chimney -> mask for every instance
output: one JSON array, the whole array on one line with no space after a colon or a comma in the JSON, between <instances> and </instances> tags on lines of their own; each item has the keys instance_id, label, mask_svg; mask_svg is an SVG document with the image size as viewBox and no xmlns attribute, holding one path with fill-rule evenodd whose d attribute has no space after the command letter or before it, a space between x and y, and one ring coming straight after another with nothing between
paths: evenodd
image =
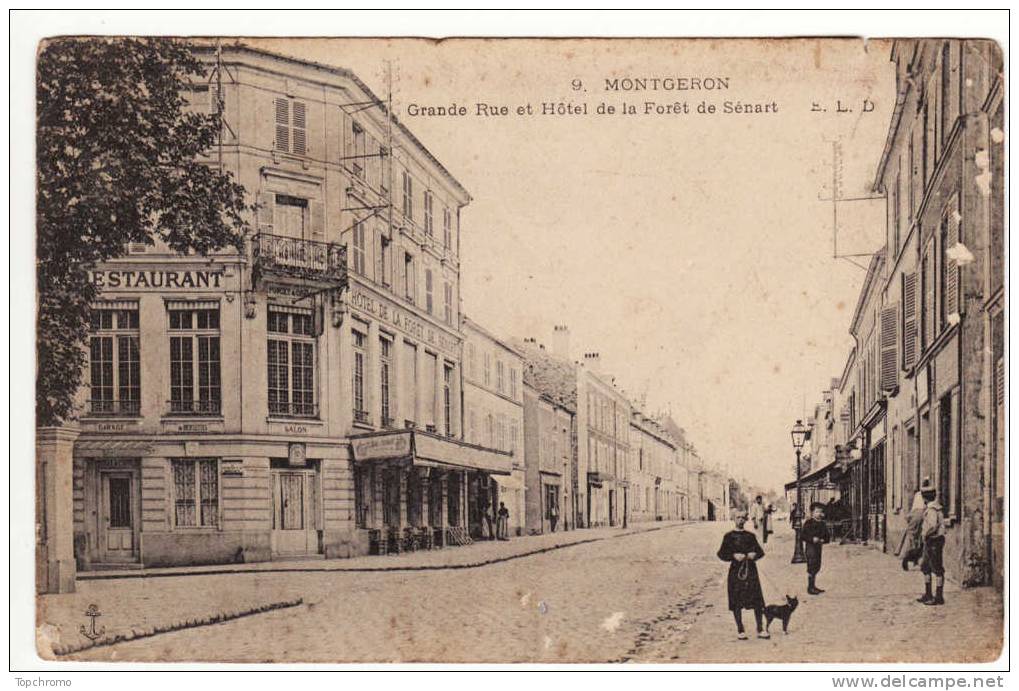
<instances>
[{"instance_id":1,"label":"chimney","mask_svg":"<svg viewBox=\"0 0 1019 691\"><path fill-rule=\"evenodd\" d=\"M584 366L590 371L596 374L600 374L601 370L600 361L600 353L596 352L588 352L584 354Z\"/></svg>"},{"instance_id":2,"label":"chimney","mask_svg":"<svg viewBox=\"0 0 1019 691\"><path fill-rule=\"evenodd\" d=\"M566 360L570 360L570 352L569 348L570 334L568 326L564 324L554 326L554 330L552 344L552 353L557 357Z\"/></svg>"}]
</instances>

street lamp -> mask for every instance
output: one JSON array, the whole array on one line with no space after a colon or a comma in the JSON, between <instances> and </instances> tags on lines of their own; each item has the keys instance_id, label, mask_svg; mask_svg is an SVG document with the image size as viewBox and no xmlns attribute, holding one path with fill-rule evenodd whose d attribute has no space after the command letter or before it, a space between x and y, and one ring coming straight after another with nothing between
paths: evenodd
<instances>
[{"instance_id":1,"label":"street lamp","mask_svg":"<svg viewBox=\"0 0 1019 691\"><path fill-rule=\"evenodd\" d=\"M796 494L797 498L796 509L792 517L795 534L795 545L791 563L797 564L806 562L801 537L802 519L803 511L802 502L801 469L800 461L801 451L809 432L808 428L802 424L802 420L797 420L791 431L791 437L796 456Z\"/></svg>"}]
</instances>

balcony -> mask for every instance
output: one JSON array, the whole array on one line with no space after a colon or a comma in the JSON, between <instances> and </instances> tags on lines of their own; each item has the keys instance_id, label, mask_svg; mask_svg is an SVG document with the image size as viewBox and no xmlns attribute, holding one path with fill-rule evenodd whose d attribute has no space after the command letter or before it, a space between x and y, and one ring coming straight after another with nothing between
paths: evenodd
<instances>
[{"instance_id":1,"label":"balcony","mask_svg":"<svg viewBox=\"0 0 1019 691\"><path fill-rule=\"evenodd\" d=\"M140 415L140 400L90 400L88 404L89 411L89 415L99 417L136 417Z\"/></svg>"},{"instance_id":2,"label":"balcony","mask_svg":"<svg viewBox=\"0 0 1019 691\"><path fill-rule=\"evenodd\" d=\"M169 414L173 415L196 416L220 416L222 411L221 401L217 399L208 399L206 400L174 400L168 401Z\"/></svg>"},{"instance_id":3,"label":"balcony","mask_svg":"<svg viewBox=\"0 0 1019 691\"><path fill-rule=\"evenodd\" d=\"M259 274L268 274L321 281L327 283L345 284L347 275L346 262L346 247L342 245L287 237L264 233L260 233L254 237L253 250L254 265Z\"/></svg>"},{"instance_id":4,"label":"balcony","mask_svg":"<svg viewBox=\"0 0 1019 691\"><path fill-rule=\"evenodd\" d=\"M314 403L304 402L269 401L269 414L274 417L299 418L318 418L318 405Z\"/></svg>"},{"instance_id":5,"label":"balcony","mask_svg":"<svg viewBox=\"0 0 1019 691\"><path fill-rule=\"evenodd\" d=\"M353 420L355 424L366 425L371 425L371 417L369 411L354 409L353 412Z\"/></svg>"}]
</instances>

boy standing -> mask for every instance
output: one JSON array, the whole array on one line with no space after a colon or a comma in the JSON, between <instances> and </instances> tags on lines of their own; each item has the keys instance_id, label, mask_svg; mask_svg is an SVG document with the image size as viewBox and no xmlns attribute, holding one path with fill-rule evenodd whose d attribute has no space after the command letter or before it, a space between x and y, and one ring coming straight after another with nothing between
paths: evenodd
<instances>
[{"instance_id":1,"label":"boy standing","mask_svg":"<svg viewBox=\"0 0 1019 691\"><path fill-rule=\"evenodd\" d=\"M811 506L811 516L803 524L801 531L801 539L805 544L805 554L807 563L808 583L808 594L816 595L826 592L816 586L816 575L821 570L822 552L822 545L828 541L828 533L826 525L823 520L824 516L824 505L815 501Z\"/></svg>"},{"instance_id":2,"label":"boy standing","mask_svg":"<svg viewBox=\"0 0 1019 691\"><path fill-rule=\"evenodd\" d=\"M917 601L927 605L936 606L945 604L943 595L944 579L943 553L945 541L945 523L941 505L937 500L937 493L930 481L926 480L921 486L921 494L926 505L923 515L921 529L923 544L923 558L921 566L925 584L925 594ZM932 573L936 580L936 594L932 596Z\"/></svg>"}]
</instances>

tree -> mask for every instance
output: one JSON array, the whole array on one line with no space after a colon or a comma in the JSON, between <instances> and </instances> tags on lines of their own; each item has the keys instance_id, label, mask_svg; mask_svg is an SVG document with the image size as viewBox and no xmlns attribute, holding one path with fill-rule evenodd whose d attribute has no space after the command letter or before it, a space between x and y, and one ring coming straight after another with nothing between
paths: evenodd
<instances>
[{"instance_id":1,"label":"tree","mask_svg":"<svg viewBox=\"0 0 1019 691\"><path fill-rule=\"evenodd\" d=\"M228 172L196 162L214 146L221 128L220 115L188 112L184 91L205 79L207 71L186 43L174 39L93 38L61 38L44 42L39 51L37 70L37 358L36 423L41 426L58 424L74 417L73 400L84 371L89 308L97 293L88 276L90 266L122 255L129 243L153 244L158 238L176 252L206 254L231 246L242 252L247 228L244 190Z\"/></svg>"}]
</instances>

